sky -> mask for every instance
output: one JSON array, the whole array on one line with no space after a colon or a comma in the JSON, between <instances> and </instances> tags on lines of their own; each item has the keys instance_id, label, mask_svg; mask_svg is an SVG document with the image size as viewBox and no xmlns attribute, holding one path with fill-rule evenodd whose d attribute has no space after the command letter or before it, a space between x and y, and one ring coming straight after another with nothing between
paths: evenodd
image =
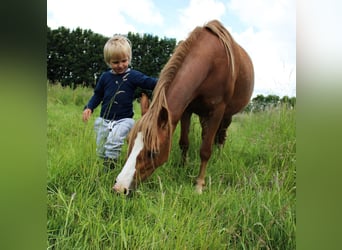
<instances>
[{"instance_id":1,"label":"sky","mask_svg":"<svg viewBox=\"0 0 342 250\"><path fill-rule=\"evenodd\" d=\"M163 38L175 38L179 41L186 39L188 35L196 26L200 26L213 19L221 21L234 38L248 53L252 59L255 72L255 84L253 97L259 94L296 97L296 5L295 0L264 0L260 1L252 0L177 0L169 1L157 0L47 0L47 24L52 30L62 26L72 30L78 27L82 29L89 29L96 33L109 37L115 34L126 34L130 32L142 34L147 33Z\"/></svg>"}]
</instances>

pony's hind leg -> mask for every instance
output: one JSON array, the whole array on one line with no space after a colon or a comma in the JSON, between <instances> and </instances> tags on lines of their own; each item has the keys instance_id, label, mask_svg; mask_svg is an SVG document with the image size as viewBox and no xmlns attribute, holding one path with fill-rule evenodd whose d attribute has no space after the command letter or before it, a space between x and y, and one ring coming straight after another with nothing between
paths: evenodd
<instances>
[{"instance_id":1,"label":"pony's hind leg","mask_svg":"<svg viewBox=\"0 0 342 250\"><path fill-rule=\"evenodd\" d=\"M215 140L215 144L218 144L219 147L223 147L224 144L226 140L227 136L227 129L231 123L232 119L232 117L231 115L227 115L223 117L219 127L216 133Z\"/></svg>"},{"instance_id":2,"label":"pony's hind leg","mask_svg":"<svg viewBox=\"0 0 342 250\"><path fill-rule=\"evenodd\" d=\"M181 118L181 133L179 141L179 146L182 152L182 154L181 165L184 166L186 162L188 149L189 147L189 137L188 137L190 125L191 113L185 112L184 112Z\"/></svg>"},{"instance_id":3,"label":"pony's hind leg","mask_svg":"<svg viewBox=\"0 0 342 250\"><path fill-rule=\"evenodd\" d=\"M219 106L215 111L213 115L210 117L200 117L200 120L202 128L202 144L200 150L200 160L201 158L200 170L199 174L196 180L196 189L197 193L202 193L203 188L205 185L205 175L207 164L211 156L212 152L212 146L214 142L214 138L217 130L219 126L219 122L222 118L222 115L223 111L222 111Z\"/></svg>"}]
</instances>

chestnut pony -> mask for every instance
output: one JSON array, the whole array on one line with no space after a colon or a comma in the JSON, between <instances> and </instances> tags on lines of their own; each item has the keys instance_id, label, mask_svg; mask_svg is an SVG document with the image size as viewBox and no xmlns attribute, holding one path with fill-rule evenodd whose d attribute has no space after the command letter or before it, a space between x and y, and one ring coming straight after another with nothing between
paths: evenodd
<instances>
[{"instance_id":1,"label":"chestnut pony","mask_svg":"<svg viewBox=\"0 0 342 250\"><path fill-rule=\"evenodd\" d=\"M214 20L201 27L196 27L190 34L188 38L177 46L172 56L161 72L158 82L154 91L151 105L146 113L135 125L132 129L129 136L128 156L124 166L117 178L113 188L116 192L126 194L153 173L156 168L166 162L170 154L172 136L178 122L181 121L181 134L179 144L182 150L182 160L185 160L189 144L188 136L191 114L195 113L199 116L202 129L202 143L200 149L200 170L196 182L196 189L200 194L205 183L205 172L207 164L212 152L212 146L214 142L223 145L226 138L226 131L232 120L232 116L237 113L248 104L252 94L254 85L254 72L252 62L245 50L237 44L229 33L218 20Z\"/></svg>"}]
</instances>

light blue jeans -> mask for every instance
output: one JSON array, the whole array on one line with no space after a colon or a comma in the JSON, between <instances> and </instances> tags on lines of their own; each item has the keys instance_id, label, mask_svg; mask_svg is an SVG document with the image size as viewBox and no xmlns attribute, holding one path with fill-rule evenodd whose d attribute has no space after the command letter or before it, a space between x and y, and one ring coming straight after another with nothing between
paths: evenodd
<instances>
[{"instance_id":1,"label":"light blue jeans","mask_svg":"<svg viewBox=\"0 0 342 250\"><path fill-rule=\"evenodd\" d=\"M116 121L112 121L101 118L103 117L98 117L95 121L94 127L96 134L96 146L97 144L96 150L98 157L104 158L117 159L121 153L121 149L128 134L135 122L133 118L126 118Z\"/></svg>"}]
</instances>

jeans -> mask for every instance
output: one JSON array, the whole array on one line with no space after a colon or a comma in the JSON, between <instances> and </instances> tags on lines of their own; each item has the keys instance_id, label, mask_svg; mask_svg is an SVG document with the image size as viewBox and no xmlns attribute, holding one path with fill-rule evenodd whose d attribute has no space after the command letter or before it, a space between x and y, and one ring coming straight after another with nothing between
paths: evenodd
<instances>
[{"instance_id":1,"label":"jeans","mask_svg":"<svg viewBox=\"0 0 342 250\"><path fill-rule=\"evenodd\" d=\"M116 121L112 121L101 118L103 117L98 117L95 121L94 127L96 134L96 146L97 144L96 150L98 157L104 158L117 159L121 153L121 149L127 136L129 132L133 126L135 121L131 118L126 118Z\"/></svg>"}]
</instances>

